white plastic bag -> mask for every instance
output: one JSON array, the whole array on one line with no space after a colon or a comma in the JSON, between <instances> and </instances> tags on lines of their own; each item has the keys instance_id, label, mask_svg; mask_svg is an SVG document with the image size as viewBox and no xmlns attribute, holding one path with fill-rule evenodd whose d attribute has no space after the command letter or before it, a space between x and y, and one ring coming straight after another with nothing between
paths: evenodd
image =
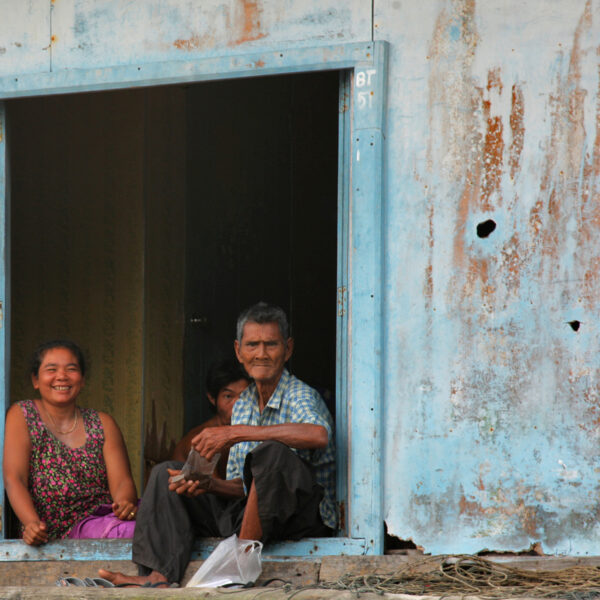
<instances>
[{"instance_id":1,"label":"white plastic bag","mask_svg":"<svg viewBox=\"0 0 600 600\"><path fill-rule=\"evenodd\" d=\"M262 571L261 560L261 553L263 545L260 541L238 539L237 534L231 536L221 541L188 582L186 587L217 587L229 584L245 584L256 581Z\"/></svg>"}]
</instances>

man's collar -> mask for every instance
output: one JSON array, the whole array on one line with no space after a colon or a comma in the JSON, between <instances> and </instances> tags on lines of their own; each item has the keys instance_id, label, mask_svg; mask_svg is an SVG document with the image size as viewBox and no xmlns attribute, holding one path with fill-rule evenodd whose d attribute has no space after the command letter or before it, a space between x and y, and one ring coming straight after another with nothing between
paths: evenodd
<instances>
[{"instance_id":1,"label":"man's collar","mask_svg":"<svg viewBox=\"0 0 600 600\"><path fill-rule=\"evenodd\" d=\"M291 376L285 367L277 385L266 406L272 409L277 410L279 409L283 395L287 388L289 384Z\"/></svg>"}]
</instances>

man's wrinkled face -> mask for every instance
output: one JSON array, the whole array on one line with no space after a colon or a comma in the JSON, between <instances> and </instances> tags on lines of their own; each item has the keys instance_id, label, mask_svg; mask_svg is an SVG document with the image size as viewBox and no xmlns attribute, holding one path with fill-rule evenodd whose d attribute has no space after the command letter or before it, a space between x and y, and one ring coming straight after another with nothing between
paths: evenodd
<instances>
[{"instance_id":1,"label":"man's wrinkled face","mask_svg":"<svg viewBox=\"0 0 600 600\"><path fill-rule=\"evenodd\" d=\"M235 349L237 357L244 367L247 373L258 383L276 383L281 376L286 362L290 357L293 351L293 338L283 339L279 326L276 322L263 323L247 322L243 329L241 342L235 341Z\"/></svg>"}]
</instances>

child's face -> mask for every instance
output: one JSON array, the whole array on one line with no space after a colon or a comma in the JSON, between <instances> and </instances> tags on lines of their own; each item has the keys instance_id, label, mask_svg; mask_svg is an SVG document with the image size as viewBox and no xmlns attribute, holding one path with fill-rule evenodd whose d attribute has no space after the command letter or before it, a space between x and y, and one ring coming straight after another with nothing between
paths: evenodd
<instances>
[{"instance_id":1,"label":"child's face","mask_svg":"<svg viewBox=\"0 0 600 600\"><path fill-rule=\"evenodd\" d=\"M218 416L224 426L230 424L233 407L242 392L248 387L249 383L246 379L241 379L239 380L228 384L219 391L216 401L209 395L210 400L215 404Z\"/></svg>"}]
</instances>

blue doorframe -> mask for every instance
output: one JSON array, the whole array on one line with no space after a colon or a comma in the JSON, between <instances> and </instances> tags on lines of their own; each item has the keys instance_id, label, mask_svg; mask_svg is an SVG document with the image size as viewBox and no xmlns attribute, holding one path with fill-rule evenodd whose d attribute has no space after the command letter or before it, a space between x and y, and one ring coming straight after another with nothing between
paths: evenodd
<instances>
[{"instance_id":1,"label":"blue doorframe","mask_svg":"<svg viewBox=\"0 0 600 600\"><path fill-rule=\"evenodd\" d=\"M0 77L0 216L2 260L0 270L0 299L4 316L7 312L9 277L7 211L9 206L7 181L6 120L2 99L139 87L326 70L340 70L338 269L337 402L337 427L338 463L348 468L338 475L338 485L345 527L342 537L313 539L267 545L264 554L272 556L307 556L345 554L381 554L383 549L382 434L381 424L383 388L382 383L383 271L384 241L382 232L384 123L387 61L387 45L384 41L219 57L189 62L138 64L101 69L61 71L29 75ZM130 544L116 540L55 542L40 548L28 547L18 540L4 540L4 527L1 533L0 560L130 559ZM8 406L8 318L0 321L0 377L2 381L4 414ZM195 555L201 557L209 554L214 544L206 540L198 545ZM4 417L0 421L1 442L4 438Z\"/></svg>"},{"instance_id":2,"label":"blue doorframe","mask_svg":"<svg viewBox=\"0 0 600 600\"><path fill-rule=\"evenodd\" d=\"M9 390L9 341L10 337L7 330L10 324L8 300L9 296L8 292L10 280L9 273L10 264L9 245L9 217L8 213L10 205L9 190L9 177L7 143L7 129L5 103L0 100L0 394L0 440L2 447L0 451L0 457L3 457L3 447L5 424L5 415L10 403ZM4 483L3 476L0 480L0 504L4 504ZM2 539L4 539L4 510L0 510L0 515L2 526Z\"/></svg>"},{"instance_id":3,"label":"blue doorframe","mask_svg":"<svg viewBox=\"0 0 600 600\"><path fill-rule=\"evenodd\" d=\"M383 233L383 156L387 55L385 45L376 45L372 64L357 64L353 72L352 121L350 128L350 152L349 201L350 226L348 240L348 300L349 322L347 328L348 342L346 346L349 356L346 371L350 428L349 453L349 535L354 538L365 538L365 553L383 554L384 523L383 518L382 428L383 394L383 259L385 251Z\"/></svg>"}]
</instances>

